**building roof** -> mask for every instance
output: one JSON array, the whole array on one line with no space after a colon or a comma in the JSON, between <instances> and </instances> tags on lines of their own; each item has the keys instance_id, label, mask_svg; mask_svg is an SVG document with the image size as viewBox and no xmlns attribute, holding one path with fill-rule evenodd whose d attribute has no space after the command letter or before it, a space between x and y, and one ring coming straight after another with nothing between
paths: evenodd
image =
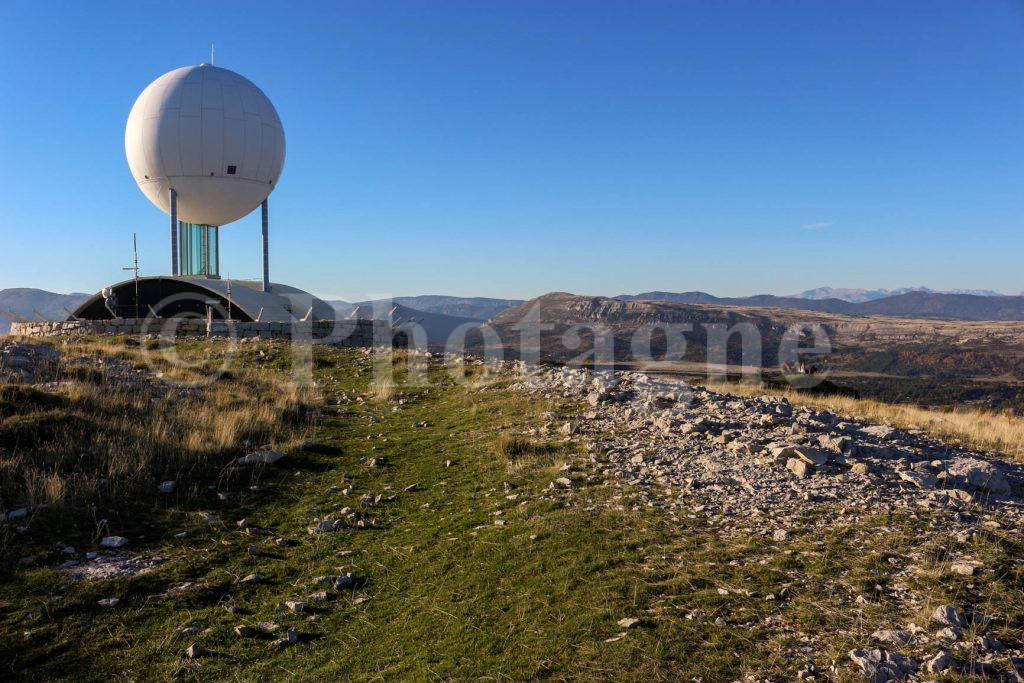
<instances>
[{"instance_id":1,"label":"building roof","mask_svg":"<svg viewBox=\"0 0 1024 683\"><path fill-rule=\"evenodd\" d=\"M276 322L288 322L305 318L312 311L311 319L334 319L336 314L329 304L305 291L278 283L271 283L270 292L263 292L259 281L215 279L179 276L138 277L140 315L144 317L153 310L162 317L171 317L176 314L162 315L161 310L174 298L175 307L167 309L175 311L185 308L194 314L205 310L205 300L216 300L225 311L230 304L232 318ZM103 292L97 292L73 312L73 317L90 319L112 317L105 307ZM135 307L135 278L109 286L118 300L119 308ZM120 317L132 317L129 313L119 310Z\"/></svg>"}]
</instances>

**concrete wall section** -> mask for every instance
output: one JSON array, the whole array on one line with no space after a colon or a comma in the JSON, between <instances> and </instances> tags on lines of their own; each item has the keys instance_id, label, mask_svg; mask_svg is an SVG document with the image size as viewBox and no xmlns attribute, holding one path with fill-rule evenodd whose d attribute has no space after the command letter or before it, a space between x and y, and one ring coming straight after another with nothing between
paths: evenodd
<instances>
[{"instance_id":1,"label":"concrete wall section","mask_svg":"<svg viewBox=\"0 0 1024 683\"><path fill-rule=\"evenodd\" d=\"M192 318L161 318L133 319L46 321L12 322L10 334L31 337L43 337L81 335L151 335L165 337L220 337L257 338L281 340L305 340L348 347L366 347L392 344L396 334L387 321L362 319L328 320L289 323L279 322L243 322L215 320L208 327L207 320Z\"/></svg>"}]
</instances>

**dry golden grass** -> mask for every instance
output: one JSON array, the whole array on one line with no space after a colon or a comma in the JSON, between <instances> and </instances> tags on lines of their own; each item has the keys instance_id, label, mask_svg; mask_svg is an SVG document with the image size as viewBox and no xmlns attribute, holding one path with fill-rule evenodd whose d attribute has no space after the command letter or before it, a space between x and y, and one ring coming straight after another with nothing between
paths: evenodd
<instances>
[{"instance_id":1,"label":"dry golden grass","mask_svg":"<svg viewBox=\"0 0 1024 683\"><path fill-rule=\"evenodd\" d=\"M1002 413L966 408L942 411L904 404L890 404L872 400L833 395L817 395L789 390L783 391L747 385L708 385L708 389L742 395L761 395L766 394L784 396L794 405L828 409L836 414L862 417L870 421L886 423L904 429L918 429L949 442L961 444L975 449L1001 451L1011 460L1024 461L1024 418Z\"/></svg>"},{"instance_id":2,"label":"dry golden grass","mask_svg":"<svg viewBox=\"0 0 1024 683\"><path fill-rule=\"evenodd\" d=\"M194 472L215 472L240 453L267 444L284 449L304 438L307 409L317 399L312 389L295 386L286 373L235 367L213 381L189 388L162 382L149 375L140 380L109 364L84 364L73 359L85 357L117 358L127 366L146 367L145 350L113 338L63 344L58 388L50 392L7 386L0 397L0 507L16 504L38 505L123 500L139 492L153 492L162 480L187 478ZM223 362L216 349L194 349L181 351L193 366L173 373L163 369L165 379L173 374L191 383Z\"/></svg>"},{"instance_id":3,"label":"dry golden grass","mask_svg":"<svg viewBox=\"0 0 1024 683\"><path fill-rule=\"evenodd\" d=\"M395 398L397 391L394 381L390 378L386 378L375 380L372 385L371 390L373 399L379 402L388 402Z\"/></svg>"}]
</instances>

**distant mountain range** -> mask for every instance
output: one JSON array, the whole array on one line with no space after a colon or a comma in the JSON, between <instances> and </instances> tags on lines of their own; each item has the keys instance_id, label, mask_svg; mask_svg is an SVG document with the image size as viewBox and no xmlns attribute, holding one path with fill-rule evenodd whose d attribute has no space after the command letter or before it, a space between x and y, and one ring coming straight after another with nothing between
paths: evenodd
<instances>
[{"instance_id":1,"label":"distant mountain range","mask_svg":"<svg viewBox=\"0 0 1024 683\"><path fill-rule=\"evenodd\" d=\"M496 316L506 309L523 303L522 299L499 299L483 297L460 297L440 295L423 295L419 296L395 297L393 302L417 310L426 312L479 320L486 320Z\"/></svg>"},{"instance_id":2,"label":"distant mountain range","mask_svg":"<svg viewBox=\"0 0 1024 683\"><path fill-rule=\"evenodd\" d=\"M702 291L680 292L655 291L611 297L620 301L662 301L680 304L703 304L723 306L764 307L804 310L851 315L882 315L896 317L971 320L1024 321L1024 296L1005 296L989 290L938 292L923 287L894 290L871 290L822 287L791 296L759 295L743 297L718 297ZM391 303L398 306L394 316L405 321L414 319L424 326L432 343L443 342L451 331L463 323L495 319L508 309L522 304L524 300L436 295L395 297ZM0 334L8 333L12 319L63 319L90 295L82 293L60 294L38 289L15 288L0 290ZM373 302L330 301L343 316L350 315L356 306L363 307L357 316L369 317Z\"/></svg>"},{"instance_id":3,"label":"distant mountain range","mask_svg":"<svg viewBox=\"0 0 1024 683\"><path fill-rule=\"evenodd\" d=\"M911 287L892 290L880 289L870 290L864 289L824 287L808 290L795 295L791 295L791 298L813 299L817 300L824 299L838 299L854 303L859 303L908 293L917 291L929 293L956 294L966 294L980 296L1006 296L1000 293L990 290L968 290L958 289L942 291L938 291L923 287Z\"/></svg>"},{"instance_id":4,"label":"distant mountain range","mask_svg":"<svg viewBox=\"0 0 1024 683\"><path fill-rule=\"evenodd\" d=\"M388 305L381 306L379 311L374 311L373 301L353 303L338 300L328 301L338 312L340 318L386 318L390 316L394 324L399 326L410 323L418 324L426 334L427 342L432 345L443 345L455 329L465 324L479 324L483 318L470 318L426 311L412 308L403 304L396 298ZM413 299L417 297L403 297L403 299Z\"/></svg>"}]
</instances>

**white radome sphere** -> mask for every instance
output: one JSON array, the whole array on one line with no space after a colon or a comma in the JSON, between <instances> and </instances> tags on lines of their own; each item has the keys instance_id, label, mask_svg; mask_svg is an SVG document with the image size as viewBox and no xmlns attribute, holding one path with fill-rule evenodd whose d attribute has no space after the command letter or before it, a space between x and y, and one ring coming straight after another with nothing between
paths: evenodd
<instances>
[{"instance_id":1,"label":"white radome sphere","mask_svg":"<svg viewBox=\"0 0 1024 683\"><path fill-rule=\"evenodd\" d=\"M140 188L153 203L166 213L170 213L169 189L177 191L177 217L184 222L221 226L233 222L257 208L276 186L284 164L285 142L282 124L272 103L260 89L241 75L219 67L204 64L176 69L156 79L138 97L129 115L125 132L126 155L132 173Z\"/></svg>"}]
</instances>

